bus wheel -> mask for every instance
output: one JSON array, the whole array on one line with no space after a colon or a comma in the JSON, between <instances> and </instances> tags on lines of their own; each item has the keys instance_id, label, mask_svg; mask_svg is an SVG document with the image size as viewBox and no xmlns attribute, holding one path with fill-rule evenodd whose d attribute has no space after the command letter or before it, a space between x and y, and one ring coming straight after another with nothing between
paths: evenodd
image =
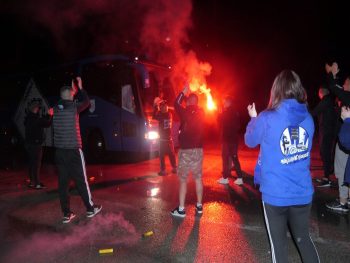
<instances>
[{"instance_id":1,"label":"bus wheel","mask_svg":"<svg viewBox=\"0 0 350 263\"><path fill-rule=\"evenodd\" d=\"M102 161L104 158L106 153L105 148L105 143L102 135L101 132L97 131L93 131L90 134L89 133L87 145L88 143L88 161L93 163Z\"/></svg>"}]
</instances>

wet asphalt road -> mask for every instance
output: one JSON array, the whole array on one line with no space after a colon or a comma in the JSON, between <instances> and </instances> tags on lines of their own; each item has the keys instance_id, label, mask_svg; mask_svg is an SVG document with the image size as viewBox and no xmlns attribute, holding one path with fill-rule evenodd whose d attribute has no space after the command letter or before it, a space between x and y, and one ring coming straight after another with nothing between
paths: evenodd
<instances>
[{"instance_id":1,"label":"wet asphalt road","mask_svg":"<svg viewBox=\"0 0 350 263\"><path fill-rule=\"evenodd\" d=\"M213 146L205 150L204 173L204 214L200 217L196 216L194 206L196 200L194 183L190 179L187 197L187 215L185 219L172 218L169 213L177 204L178 196L177 175L158 176L158 160L154 159L133 164L118 164L88 165L87 170L94 201L104 206L101 214L89 220L85 218L83 205L76 191L72 189L71 208L79 217L69 225L62 225L57 192L57 176L55 166L45 163L42 170L42 180L49 187L44 190L31 190L25 187L26 168L14 170L0 170L0 237L0 262L231 262L271 262L268 239L264 224L259 191L254 187L252 175L258 151L241 146L239 153L241 164L245 174L243 187L234 185L232 179L228 186L219 185L216 181L220 176L221 168L220 149ZM335 214L326 210L324 203L337 197L337 188L316 188L311 217L311 234L319 253L322 262L350 262L350 236L349 215ZM317 151L315 149L312 156L312 173L314 178L322 176L321 165ZM292 240L290 238L290 262L301 262ZM114 253L100 254L99 249L112 249ZM149 230L154 233L146 238L141 236ZM152 189L158 189L156 195L151 197Z\"/></svg>"}]
</instances>

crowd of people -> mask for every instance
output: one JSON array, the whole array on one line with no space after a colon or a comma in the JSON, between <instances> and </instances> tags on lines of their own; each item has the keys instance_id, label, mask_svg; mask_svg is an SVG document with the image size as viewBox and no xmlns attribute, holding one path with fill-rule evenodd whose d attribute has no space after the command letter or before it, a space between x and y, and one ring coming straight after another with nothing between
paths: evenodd
<instances>
[{"instance_id":1,"label":"crowd of people","mask_svg":"<svg viewBox=\"0 0 350 263\"><path fill-rule=\"evenodd\" d=\"M250 118L244 137L245 144L251 148L261 146L254 174L254 182L259 185L259 189L262 194L262 207L271 247L273 262L287 262L288 255L287 238L288 225L304 262L319 262L318 254L309 234L309 219L314 191L310 169L311 153L315 128L313 117L318 117L320 154L323 165L323 176L319 181L319 187L330 187L333 173L338 181L339 199L325 205L332 211L348 212L350 172L349 152L350 148L350 76L345 79L343 86L339 86L338 65L335 61L332 65L326 64L327 84L319 89L320 102L312 111L308 108L306 92L299 77L294 71L286 70L277 75L273 83L267 108L258 115L254 102L247 108ZM101 211L102 206L93 203L87 179L79 125L79 114L89 106L89 98L83 88L81 79L77 78L71 85L62 87L60 93L61 99L54 108L49 110L48 116L39 117L40 104L35 101L29 104L26 122L26 145L30 158L29 167L30 187L40 189L45 187L39 180L43 138L41 136L43 128L52 124L54 129L54 145L56 149L55 159L59 174L59 194L64 223L68 223L76 217L70 208L68 189L70 179L74 180L87 211L86 217L93 217ZM188 175L192 174L195 182L197 201L195 205L196 214L203 214L203 185L202 181L204 112L198 104L198 97L187 84L175 100L174 108L180 120L178 161L176 158L171 131L173 119L166 100L158 98L154 101L154 109L153 118L159 122L160 145L159 151L160 167L159 175L163 176L167 175L165 157L169 157L172 168L171 172L179 177L179 205L171 211L171 216L186 217L185 201ZM237 177L233 184L243 185L243 174L238 156L238 149L240 118L232 97L228 96L223 99L223 106L218 118L222 136L222 175L217 182L221 184L228 184L232 169L236 171ZM80 93L81 101L74 100L76 93Z\"/></svg>"}]
</instances>

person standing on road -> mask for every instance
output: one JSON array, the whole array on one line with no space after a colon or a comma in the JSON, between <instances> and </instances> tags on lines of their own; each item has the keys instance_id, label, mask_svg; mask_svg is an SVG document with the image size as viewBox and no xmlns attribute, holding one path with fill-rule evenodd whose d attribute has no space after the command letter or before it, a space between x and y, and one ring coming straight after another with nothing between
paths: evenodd
<instances>
[{"instance_id":1,"label":"person standing on road","mask_svg":"<svg viewBox=\"0 0 350 263\"><path fill-rule=\"evenodd\" d=\"M238 134L240 127L240 120L239 113L235 109L233 103L233 97L227 96L224 100L223 105L223 109L222 113L218 117L219 124L222 132L222 157L223 177L218 180L218 183L223 184L228 184L229 182L228 178L231 174L231 162L233 161L235 170L237 174L237 179L233 182L238 185L243 185L242 171L238 157L238 142L239 138Z\"/></svg>"},{"instance_id":2,"label":"person standing on road","mask_svg":"<svg viewBox=\"0 0 350 263\"><path fill-rule=\"evenodd\" d=\"M40 172L42 159L43 149L42 145L45 139L44 134L44 128L49 127L52 121L53 110L51 107L48 111L48 114L45 116L40 116L40 112L42 105L41 101L37 99L32 99L34 100L30 101L27 109L28 111L24 121L25 129L25 147L27 151L29 160L29 181L28 187L36 189L42 189L47 188L40 181Z\"/></svg>"},{"instance_id":3,"label":"person standing on road","mask_svg":"<svg viewBox=\"0 0 350 263\"><path fill-rule=\"evenodd\" d=\"M165 156L168 155L172 168L172 173L176 174L177 171L175 154L173 142L171 134L172 126L172 114L169 112L167 102L157 97L154 102L154 106L153 119L157 119L159 126L159 150L160 166L160 170L159 175L163 176L167 174L166 169L165 160Z\"/></svg>"},{"instance_id":4,"label":"person standing on road","mask_svg":"<svg viewBox=\"0 0 350 263\"><path fill-rule=\"evenodd\" d=\"M347 161L348 161L350 151L346 149L338 140L335 150L334 165L334 171L335 175L338 180L339 199L326 203L326 207L332 211L344 213L348 213L349 209L350 200L349 198L350 190L348 185L344 184L344 179ZM341 106L350 106L350 76L346 77L343 86L338 85L338 76L339 69L338 64L335 62L330 65L326 64L325 68L328 75L329 88L332 93L336 96L340 102Z\"/></svg>"},{"instance_id":5,"label":"person standing on road","mask_svg":"<svg viewBox=\"0 0 350 263\"><path fill-rule=\"evenodd\" d=\"M181 124L179 134L179 140L180 148L178 154L178 175L180 183L179 192L179 206L170 212L173 216L182 217L186 217L185 206L185 201L187 189L187 177L191 171L195 181L197 198L196 211L199 215L203 213L202 199L203 193L202 173L203 155L203 140L202 135L204 120L204 112L198 105L198 97L195 93L190 93L189 85L186 85L182 92L177 97L175 101L175 109L180 119ZM186 102L186 107L181 106L183 101L187 95Z\"/></svg>"},{"instance_id":6,"label":"person standing on road","mask_svg":"<svg viewBox=\"0 0 350 263\"><path fill-rule=\"evenodd\" d=\"M87 93L83 90L81 78L77 76L76 81L72 81L72 86L63 86L60 91L61 99L54 108L53 126L54 130L54 145L56 149L55 156L55 160L59 174L59 194L62 212L63 212L63 223L68 223L77 216L70 210L69 189L69 184L70 178L74 180L78 191L86 207L87 211L86 216L90 218L94 216L101 211L102 205L95 205L93 202L87 178L84 156L82 150L82 142L80 133L79 114L90 106L90 102ZM74 101L74 97L78 91L83 99L80 101Z\"/></svg>"},{"instance_id":7,"label":"person standing on road","mask_svg":"<svg viewBox=\"0 0 350 263\"><path fill-rule=\"evenodd\" d=\"M344 105L341 109L341 117L343 121L339 134L339 141L343 146L346 150L350 150L350 108L345 106ZM350 159L349 156L346 165L346 167L344 177L344 185L345 185L349 186L350 182Z\"/></svg>"},{"instance_id":8,"label":"person standing on road","mask_svg":"<svg viewBox=\"0 0 350 263\"><path fill-rule=\"evenodd\" d=\"M248 106L248 112L251 119L247 126L245 136L245 142L248 147L253 148L260 145L260 190L262 194L262 201L265 220L270 242L272 259L273 262L288 262L288 240L287 235L288 225L301 255L302 261L306 263L320 262L318 254L309 232L309 219L313 194L314 193L310 171L310 155L314 130L313 120L307 109L307 97L298 75L290 70L283 70L275 79L271 91L269 104L266 110L257 115L254 103Z\"/></svg>"},{"instance_id":9,"label":"person standing on road","mask_svg":"<svg viewBox=\"0 0 350 263\"><path fill-rule=\"evenodd\" d=\"M319 140L320 154L322 161L323 165L323 169L324 175L321 181L321 184L317 187L330 187L330 175L333 174L333 163L334 149L336 137L336 133L335 128L337 124L337 116L335 108L335 101L334 96L331 95L329 90L323 87L319 88L319 95L320 101L316 107L311 111L312 116L318 117L319 129Z\"/></svg>"}]
</instances>

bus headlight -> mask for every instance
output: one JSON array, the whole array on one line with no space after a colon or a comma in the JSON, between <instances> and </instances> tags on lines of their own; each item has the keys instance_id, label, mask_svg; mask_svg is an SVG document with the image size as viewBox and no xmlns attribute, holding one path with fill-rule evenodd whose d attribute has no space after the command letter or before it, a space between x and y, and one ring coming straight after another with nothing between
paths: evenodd
<instances>
[{"instance_id":1,"label":"bus headlight","mask_svg":"<svg viewBox=\"0 0 350 263\"><path fill-rule=\"evenodd\" d=\"M156 131L148 131L145 135L145 139L152 140L160 139L159 138L159 133Z\"/></svg>"}]
</instances>

